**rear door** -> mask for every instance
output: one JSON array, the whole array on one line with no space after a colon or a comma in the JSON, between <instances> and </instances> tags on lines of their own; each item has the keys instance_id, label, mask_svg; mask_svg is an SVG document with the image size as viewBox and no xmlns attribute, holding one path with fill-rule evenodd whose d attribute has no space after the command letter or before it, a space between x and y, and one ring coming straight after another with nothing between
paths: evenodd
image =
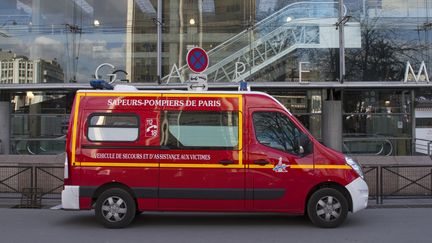
<instances>
[{"instance_id":1,"label":"rear door","mask_svg":"<svg viewBox=\"0 0 432 243\"><path fill-rule=\"evenodd\" d=\"M299 138L302 133L289 118L288 114L285 111L276 109L249 109L249 113L250 117L248 125L249 136L247 152L248 176L248 181L252 181L253 189L253 209L259 211L276 211L296 209L304 202L304 187L308 184L307 173L313 171L313 155L310 148L302 154L299 150Z\"/></svg>"},{"instance_id":2,"label":"rear door","mask_svg":"<svg viewBox=\"0 0 432 243\"><path fill-rule=\"evenodd\" d=\"M157 94L139 95L108 93L102 95L98 93L88 93L83 99L81 112L82 124L81 134L78 145L80 152L77 156L77 162L80 166L82 175L81 185L87 189L80 194L86 193L86 197L90 197L98 187L104 184L114 182L122 183L131 188L137 197L138 206L140 210L157 210L157 201L159 170L159 162L151 156L159 152L159 137L158 124L160 112L157 106L148 105L148 103L155 103L159 98Z\"/></svg>"}]
</instances>

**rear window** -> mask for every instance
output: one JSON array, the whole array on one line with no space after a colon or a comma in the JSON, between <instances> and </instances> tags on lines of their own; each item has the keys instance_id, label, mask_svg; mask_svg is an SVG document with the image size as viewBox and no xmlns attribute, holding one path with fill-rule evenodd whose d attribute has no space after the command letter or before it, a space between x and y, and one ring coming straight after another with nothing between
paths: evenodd
<instances>
[{"instance_id":1,"label":"rear window","mask_svg":"<svg viewBox=\"0 0 432 243\"><path fill-rule=\"evenodd\" d=\"M171 148L200 149L225 149L234 150L238 148L238 113L229 111L223 112L201 112L191 111L187 112L183 111L166 111L161 116L161 145Z\"/></svg>"},{"instance_id":2,"label":"rear window","mask_svg":"<svg viewBox=\"0 0 432 243\"><path fill-rule=\"evenodd\" d=\"M127 142L136 141L139 136L139 120L137 115L131 114L94 114L90 115L88 122L88 131L87 136L90 141L99 142L106 141Z\"/></svg>"}]
</instances>

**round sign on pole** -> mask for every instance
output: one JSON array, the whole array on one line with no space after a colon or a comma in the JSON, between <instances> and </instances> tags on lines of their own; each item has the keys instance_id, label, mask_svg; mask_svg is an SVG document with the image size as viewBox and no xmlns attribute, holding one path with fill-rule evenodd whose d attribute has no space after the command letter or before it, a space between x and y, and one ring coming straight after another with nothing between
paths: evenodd
<instances>
[{"instance_id":1,"label":"round sign on pole","mask_svg":"<svg viewBox=\"0 0 432 243\"><path fill-rule=\"evenodd\" d=\"M195 48L190 49L188 53L187 52L187 57L186 59L188 66L193 72L198 73L205 71L208 66L209 63L209 59L207 53L202 48L198 47L193 47Z\"/></svg>"}]
</instances>

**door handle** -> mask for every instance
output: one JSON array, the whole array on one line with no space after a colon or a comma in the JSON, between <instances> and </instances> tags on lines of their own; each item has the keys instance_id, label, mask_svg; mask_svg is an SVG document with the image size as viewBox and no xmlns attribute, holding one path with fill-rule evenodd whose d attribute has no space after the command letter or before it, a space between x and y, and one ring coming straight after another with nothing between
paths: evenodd
<instances>
[{"instance_id":1,"label":"door handle","mask_svg":"<svg viewBox=\"0 0 432 243\"><path fill-rule=\"evenodd\" d=\"M265 165L269 164L269 162L265 160L256 160L255 159L254 164L261 165Z\"/></svg>"},{"instance_id":2,"label":"door handle","mask_svg":"<svg viewBox=\"0 0 432 243\"><path fill-rule=\"evenodd\" d=\"M232 160L220 160L219 163L225 165L234 164L234 161Z\"/></svg>"}]
</instances>

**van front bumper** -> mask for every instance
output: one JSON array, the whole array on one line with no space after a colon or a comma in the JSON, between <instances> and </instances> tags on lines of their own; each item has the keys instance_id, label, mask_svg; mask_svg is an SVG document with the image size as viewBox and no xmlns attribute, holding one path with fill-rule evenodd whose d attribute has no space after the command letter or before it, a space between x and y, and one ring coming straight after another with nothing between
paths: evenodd
<instances>
[{"instance_id":1,"label":"van front bumper","mask_svg":"<svg viewBox=\"0 0 432 243\"><path fill-rule=\"evenodd\" d=\"M368 204L369 192L368 186L364 180L360 177L359 177L353 181L346 186L346 187L349 192L351 196L352 202L352 212L354 213L367 207Z\"/></svg>"},{"instance_id":2,"label":"van front bumper","mask_svg":"<svg viewBox=\"0 0 432 243\"><path fill-rule=\"evenodd\" d=\"M71 210L78 210L80 209L79 204L79 186L70 186L66 185L63 190L61 195L62 203L62 209Z\"/></svg>"}]
</instances>

